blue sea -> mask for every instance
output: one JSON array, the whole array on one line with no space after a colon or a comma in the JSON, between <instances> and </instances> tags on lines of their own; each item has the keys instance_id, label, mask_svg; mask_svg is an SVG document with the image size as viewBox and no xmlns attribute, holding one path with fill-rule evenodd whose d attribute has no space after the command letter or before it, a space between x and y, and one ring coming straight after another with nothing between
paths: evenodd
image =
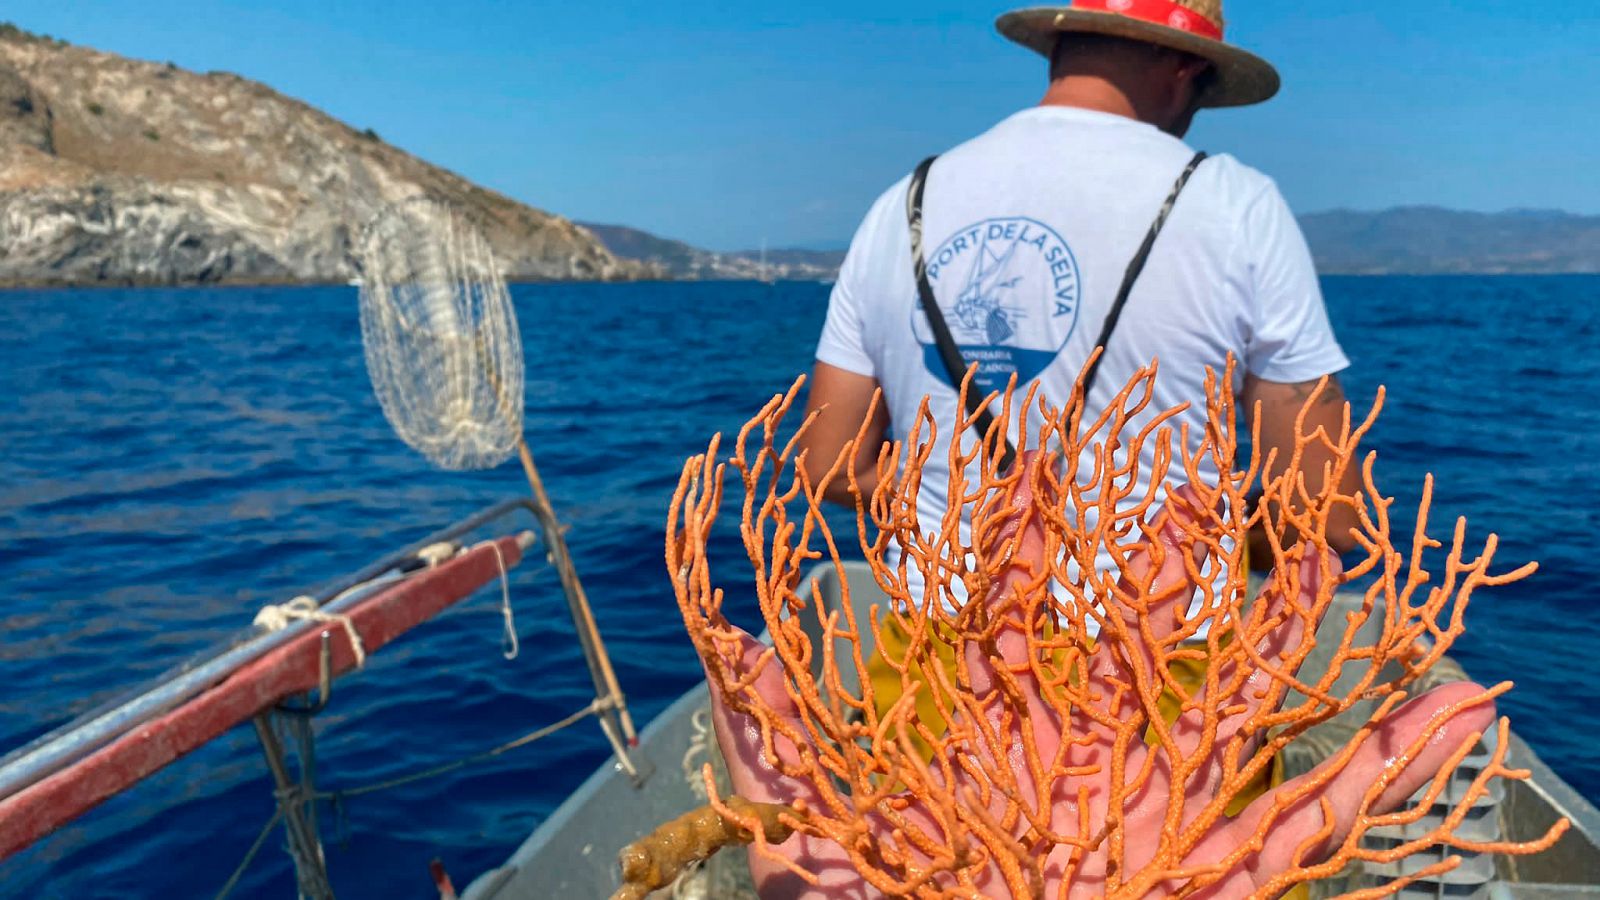
<instances>
[{"instance_id":1,"label":"blue sea","mask_svg":"<svg viewBox=\"0 0 1600 900\"><path fill-rule=\"evenodd\" d=\"M392 436L368 387L353 288L11 292L0 299L0 754L245 627L262 604L282 602L524 487L516 467L467 474L436 472ZM1473 538L1498 532L1504 569L1533 558L1543 563L1535 578L1475 598L1456 655L1479 680L1519 683L1502 707L1545 759L1590 799L1600 800L1600 693L1589 675L1600 630L1600 278L1328 278L1325 287L1333 320L1354 363L1346 384L1359 404L1387 384L1389 406L1373 437L1381 486L1414 508L1426 472L1436 473L1435 521L1442 536L1456 516L1469 516ZM808 369L828 290L812 284L523 285L514 289L528 356L528 433L640 725L697 681L697 664L682 632L661 563L665 510L682 462ZM372 782L488 748L585 705L587 680L553 573L530 563L511 582L524 651L513 663L500 657L498 592L488 590L376 655L365 670L340 682L317 727L320 783L329 789ZM243 725L0 866L0 895L37 897L208 897L221 887L274 808L255 734ZM606 756L598 730L588 722L558 738L425 783L323 810L333 888L346 898L433 897L427 863L439 857L460 885L502 861ZM238 897L292 894L292 869L276 835L239 885ZM748 623L752 600L736 589L729 602Z\"/></svg>"}]
</instances>

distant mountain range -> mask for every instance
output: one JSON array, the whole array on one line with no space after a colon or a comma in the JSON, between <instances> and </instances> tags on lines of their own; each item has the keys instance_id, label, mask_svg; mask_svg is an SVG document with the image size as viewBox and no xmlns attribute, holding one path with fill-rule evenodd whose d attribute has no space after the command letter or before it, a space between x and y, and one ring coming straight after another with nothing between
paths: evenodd
<instances>
[{"instance_id":1,"label":"distant mountain range","mask_svg":"<svg viewBox=\"0 0 1600 900\"><path fill-rule=\"evenodd\" d=\"M1600 216L1581 216L1558 211L1518 210L1492 214L1456 211L1434 207L1407 207L1381 212L1330 211L1301 217L1301 224L1321 271L1326 274L1533 274L1600 273Z\"/></svg>"},{"instance_id":2,"label":"distant mountain range","mask_svg":"<svg viewBox=\"0 0 1600 900\"><path fill-rule=\"evenodd\" d=\"M722 253L701 249L681 241L660 237L644 231L626 226L579 222L578 224L597 236L611 253L622 259L646 263L661 278L696 280L752 280L763 279L805 281L829 281L835 277L844 257L844 250L828 251L797 249L753 250Z\"/></svg>"},{"instance_id":3,"label":"distant mountain range","mask_svg":"<svg viewBox=\"0 0 1600 900\"><path fill-rule=\"evenodd\" d=\"M1600 216L1582 216L1558 211L1516 210L1495 214L1457 211L1434 207L1404 207L1381 212L1333 211L1306 215L1299 219L1322 274L1388 275L1393 274L1533 274L1600 273ZM709 280L745 280L761 277L760 251L717 253L627 227L579 223L595 234L615 256L648 264L660 277ZM768 277L789 280L833 280L845 251L769 250L766 255Z\"/></svg>"}]
</instances>

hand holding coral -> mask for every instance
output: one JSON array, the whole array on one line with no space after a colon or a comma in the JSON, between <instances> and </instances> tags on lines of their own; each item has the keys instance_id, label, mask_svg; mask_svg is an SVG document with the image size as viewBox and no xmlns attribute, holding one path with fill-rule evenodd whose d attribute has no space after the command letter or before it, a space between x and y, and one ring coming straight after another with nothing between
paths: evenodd
<instances>
[{"instance_id":1,"label":"hand holding coral","mask_svg":"<svg viewBox=\"0 0 1600 900\"><path fill-rule=\"evenodd\" d=\"M847 603L821 621L825 638L814 645L800 618L822 616L795 592L804 567L839 552L816 503L825 485L811 484L773 440L792 395L777 399L741 433L732 462L745 486L743 533L772 647L728 624L709 576L705 540L722 499L716 448L687 466L668 528L668 559L687 627L707 668L718 736L740 798L780 806L794 836L775 844L714 796L713 805L755 838L754 868L764 897L962 896L1015 897L1275 896L1294 885L1332 874L1354 859L1399 858L1439 841L1474 850L1530 853L1559 839L1564 823L1532 844L1473 846L1451 832L1489 778L1518 776L1496 757L1440 832L1386 851L1364 847L1361 835L1414 814L1390 811L1424 786L1435 792L1492 721L1494 690L1456 683L1411 700L1407 690L1445 653L1460 630L1460 610L1475 589L1526 575L1489 575L1494 540L1469 561L1460 525L1440 583L1426 591L1424 514L1407 559L1390 539L1387 509L1365 466L1365 497L1305 496L1293 461L1262 488L1273 501L1245 514L1243 497L1264 467L1261 460L1215 484L1165 490L1165 472L1142 473L1166 508L1133 502L1139 441L1173 439L1148 414L1153 369L1126 386L1110 411L1088 424L1076 409L1049 411L1020 472L995 471L995 437L951 449L950 513L933 529L915 520L917 476L930 444L898 448L880 459L883 487L860 504L861 546L891 602L860 623ZM1356 740L1314 770L1269 792L1232 818L1226 808L1308 729L1364 704L1375 708ZM862 634L893 622L911 641L898 669L903 696L881 716L865 668ZM1260 598L1248 603L1240 537L1257 524L1306 539L1282 552ZM1373 576L1363 611L1332 625L1332 666L1301 674L1336 591L1359 575ZM1328 513L1338 503L1360 509L1366 558L1346 573L1326 545ZM1199 454L1217 454L1233 470L1232 406L1224 384L1210 398L1212 426L1198 448L1176 454L1190 473ZM1302 436L1331 448L1339 466L1350 465L1370 420L1356 429ZM893 541L921 571L929 594L913 598L884 552ZM1202 687L1188 691L1170 672L1175 663L1199 658L1209 662ZM1110 548L1117 571L1096 571L1099 549ZM862 690L845 692L840 673L854 667ZM1375 642L1354 640L1369 619L1381 628ZM919 698L938 708L938 724L921 720ZM940 643L955 649L954 671L938 660ZM1176 717L1161 715L1162 696L1177 698ZM981 480L969 485L962 475L975 460ZM805 505L797 521L786 510L796 499Z\"/></svg>"}]
</instances>

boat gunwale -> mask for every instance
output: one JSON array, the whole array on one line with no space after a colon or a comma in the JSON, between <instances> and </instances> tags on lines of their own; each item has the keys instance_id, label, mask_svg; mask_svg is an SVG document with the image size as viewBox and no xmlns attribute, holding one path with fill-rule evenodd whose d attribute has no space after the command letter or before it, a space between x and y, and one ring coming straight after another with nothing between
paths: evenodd
<instances>
[{"instance_id":1,"label":"boat gunwale","mask_svg":"<svg viewBox=\"0 0 1600 900\"><path fill-rule=\"evenodd\" d=\"M89 756L152 719L168 713L275 650L325 625L307 618L276 632L263 632L255 625L194 655L189 660L122 693L0 757L0 802L9 798ZM523 509L543 523L545 515L531 497L516 497L501 501L383 557L308 594L324 613L337 614L364 601L372 592L359 590L370 585L376 591L389 585L379 579L407 563L429 546L449 542Z\"/></svg>"}]
</instances>

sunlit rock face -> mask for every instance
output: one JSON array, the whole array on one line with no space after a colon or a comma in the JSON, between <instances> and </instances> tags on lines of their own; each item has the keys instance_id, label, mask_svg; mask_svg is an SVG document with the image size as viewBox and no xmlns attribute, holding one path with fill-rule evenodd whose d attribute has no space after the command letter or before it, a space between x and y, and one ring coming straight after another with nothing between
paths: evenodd
<instances>
[{"instance_id":1,"label":"sunlit rock face","mask_svg":"<svg viewBox=\"0 0 1600 900\"><path fill-rule=\"evenodd\" d=\"M360 276L352 252L353 236L385 205L422 195L456 206L483 231L510 279L627 279L645 274L642 265L617 259L583 228L475 185L261 84L225 72L196 74L169 64L137 61L0 28L0 284L340 281Z\"/></svg>"}]
</instances>

